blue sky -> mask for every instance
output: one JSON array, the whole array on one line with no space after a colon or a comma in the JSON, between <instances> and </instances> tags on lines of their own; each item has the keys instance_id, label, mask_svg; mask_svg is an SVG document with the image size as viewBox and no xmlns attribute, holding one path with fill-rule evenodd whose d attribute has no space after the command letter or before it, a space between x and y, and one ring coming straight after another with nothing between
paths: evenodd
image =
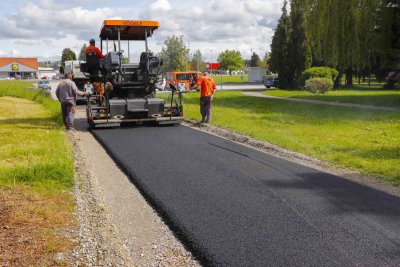
<instances>
[{"instance_id":1,"label":"blue sky","mask_svg":"<svg viewBox=\"0 0 400 267\"><path fill-rule=\"evenodd\" d=\"M244 58L249 58L252 50L262 57L269 50L274 28L280 15L283 0L230 0L192 1L158 0L154 1L102 0L71 0L67 1L57 0L39 0L23 1L0 1L0 56L37 57L41 60L50 60L59 59L63 49L67 47L78 53L84 43L93 38L98 39L100 28L104 19L143 19L156 20L160 22L160 27L149 41L149 49L158 53L167 37L183 35L184 41L189 47L192 53L199 49L207 61L211 59L215 60L219 53L227 49L239 50ZM135 51L134 44L131 48L131 59L142 51Z\"/></svg>"}]
</instances>

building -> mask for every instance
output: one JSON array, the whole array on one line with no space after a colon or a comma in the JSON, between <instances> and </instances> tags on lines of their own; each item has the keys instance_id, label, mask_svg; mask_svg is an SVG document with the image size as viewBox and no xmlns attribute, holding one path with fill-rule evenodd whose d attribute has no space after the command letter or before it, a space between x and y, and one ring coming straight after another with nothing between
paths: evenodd
<instances>
[{"instance_id":1,"label":"building","mask_svg":"<svg viewBox=\"0 0 400 267\"><path fill-rule=\"evenodd\" d=\"M245 69L248 74L248 80L249 82L262 83L266 74L266 70L260 67L247 67Z\"/></svg>"},{"instance_id":2,"label":"building","mask_svg":"<svg viewBox=\"0 0 400 267\"><path fill-rule=\"evenodd\" d=\"M58 72L53 69L54 68L43 67L39 67L38 78L41 79L50 79L50 81L53 77L58 75Z\"/></svg>"},{"instance_id":3,"label":"building","mask_svg":"<svg viewBox=\"0 0 400 267\"><path fill-rule=\"evenodd\" d=\"M213 71L217 70L220 66L220 63L212 62L205 62L205 69L208 71Z\"/></svg>"},{"instance_id":4,"label":"building","mask_svg":"<svg viewBox=\"0 0 400 267\"><path fill-rule=\"evenodd\" d=\"M37 76L39 66L37 58L18 58L0 57L0 79L12 78L21 79L27 79L36 78Z\"/></svg>"}]
</instances>

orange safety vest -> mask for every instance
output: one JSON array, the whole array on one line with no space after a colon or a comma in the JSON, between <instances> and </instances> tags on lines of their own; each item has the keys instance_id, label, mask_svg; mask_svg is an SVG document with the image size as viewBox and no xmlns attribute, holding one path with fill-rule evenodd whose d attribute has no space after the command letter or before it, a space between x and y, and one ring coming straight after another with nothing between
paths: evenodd
<instances>
[{"instance_id":1,"label":"orange safety vest","mask_svg":"<svg viewBox=\"0 0 400 267\"><path fill-rule=\"evenodd\" d=\"M198 77L197 83L201 88L201 97L205 97L212 96L216 88L216 86L214 80L209 76Z\"/></svg>"}]
</instances>

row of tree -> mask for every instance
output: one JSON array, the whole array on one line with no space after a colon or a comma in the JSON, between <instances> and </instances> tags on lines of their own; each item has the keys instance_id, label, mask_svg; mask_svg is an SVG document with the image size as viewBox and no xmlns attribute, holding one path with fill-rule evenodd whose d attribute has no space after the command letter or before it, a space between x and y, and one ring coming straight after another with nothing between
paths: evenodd
<instances>
[{"instance_id":1,"label":"row of tree","mask_svg":"<svg viewBox=\"0 0 400 267\"><path fill-rule=\"evenodd\" d=\"M341 78L345 73L347 85L351 86L353 82L352 78L354 74L365 76L375 74L378 80L382 80L391 71L400 71L400 0L291 0L290 5L290 15L287 10L287 1L285 0L282 10L282 14L276 27L271 46L271 52L269 65L271 70L278 73L281 87L293 88L297 87L297 81L302 71L311 66L328 66L336 68L339 72L334 85L337 87Z\"/></svg>"},{"instance_id":2,"label":"row of tree","mask_svg":"<svg viewBox=\"0 0 400 267\"><path fill-rule=\"evenodd\" d=\"M164 63L162 67L162 72L171 71L177 71L198 70L202 71L206 68L204 58L200 50L196 50L192 57L190 54L190 50L186 44L184 43L183 36L171 36L173 37L168 37L163 46L159 56L163 59ZM219 54L217 61L220 63L220 69L230 71L243 69L246 62L242 57L240 52L235 50L225 50ZM258 61L260 61L258 57L257 55Z\"/></svg>"}]
</instances>

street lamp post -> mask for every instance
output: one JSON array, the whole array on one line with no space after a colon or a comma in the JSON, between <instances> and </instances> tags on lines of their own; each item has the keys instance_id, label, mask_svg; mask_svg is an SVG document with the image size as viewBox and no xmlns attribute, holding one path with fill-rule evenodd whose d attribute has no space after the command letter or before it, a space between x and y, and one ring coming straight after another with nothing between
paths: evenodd
<instances>
[{"instance_id":1,"label":"street lamp post","mask_svg":"<svg viewBox=\"0 0 400 267\"><path fill-rule=\"evenodd\" d=\"M212 50L211 48L210 52L211 56L210 54L211 57L210 62L210 75L212 75Z\"/></svg>"},{"instance_id":2,"label":"street lamp post","mask_svg":"<svg viewBox=\"0 0 400 267\"><path fill-rule=\"evenodd\" d=\"M253 50L251 47L250 61L250 68L252 63Z\"/></svg>"}]
</instances>

